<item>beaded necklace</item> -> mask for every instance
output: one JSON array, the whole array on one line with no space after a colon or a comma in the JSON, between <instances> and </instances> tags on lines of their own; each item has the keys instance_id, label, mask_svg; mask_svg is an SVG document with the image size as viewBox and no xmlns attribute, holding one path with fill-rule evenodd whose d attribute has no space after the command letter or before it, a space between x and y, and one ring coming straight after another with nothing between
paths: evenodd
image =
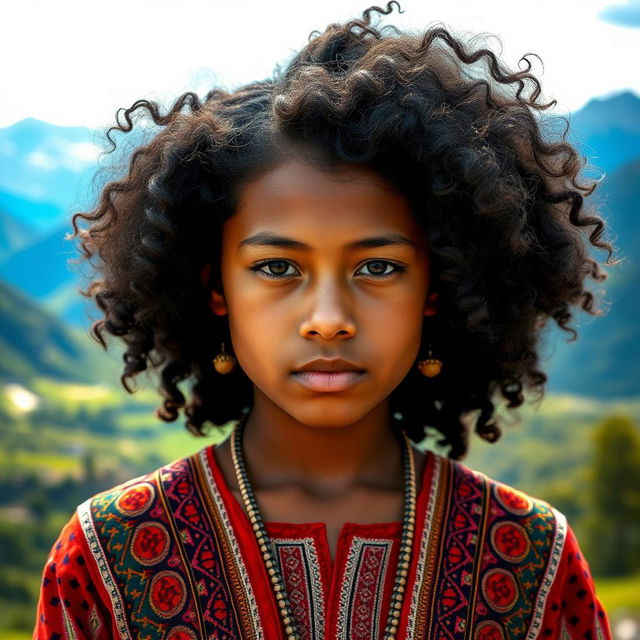
<instances>
[{"instance_id":1,"label":"beaded necklace","mask_svg":"<svg viewBox=\"0 0 640 640\"><path fill-rule=\"evenodd\" d=\"M248 414L244 415L235 425L231 439L231 452L239 488L269 576L288 640L300 640L298 625L293 614L282 576L271 550L271 542L259 513L258 506L247 476L242 447L242 437ZM416 484L414 463L409 440L405 432L401 431L401 443L404 468L404 493L402 530L399 554L395 580L385 632L384 640L393 640L397 633L409 568L414 535L416 500Z\"/></svg>"}]
</instances>

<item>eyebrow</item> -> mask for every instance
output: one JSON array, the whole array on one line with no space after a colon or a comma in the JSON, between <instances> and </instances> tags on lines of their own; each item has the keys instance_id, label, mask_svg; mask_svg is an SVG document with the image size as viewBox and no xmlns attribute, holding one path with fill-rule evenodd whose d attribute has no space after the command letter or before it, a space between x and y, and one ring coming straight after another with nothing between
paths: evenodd
<instances>
[{"instance_id":1,"label":"eyebrow","mask_svg":"<svg viewBox=\"0 0 640 640\"><path fill-rule=\"evenodd\" d=\"M260 232L240 242L238 248L250 245L253 246L269 246L287 249L309 250L312 247L294 239L267 232ZM372 248L394 245L403 245L412 247L418 251L418 245L411 239L397 232L389 232L382 234L353 241L344 246L349 249Z\"/></svg>"}]
</instances>

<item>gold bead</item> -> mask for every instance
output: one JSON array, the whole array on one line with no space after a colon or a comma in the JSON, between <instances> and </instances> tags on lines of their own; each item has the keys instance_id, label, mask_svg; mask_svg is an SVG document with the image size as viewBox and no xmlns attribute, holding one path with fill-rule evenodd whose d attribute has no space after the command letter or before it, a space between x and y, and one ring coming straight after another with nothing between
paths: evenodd
<instances>
[{"instance_id":1,"label":"gold bead","mask_svg":"<svg viewBox=\"0 0 640 640\"><path fill-rule=\"evenodd\" d=\"M287 607L285 600L284 602L284 598L278 600L278 605L280 609L283 609Z\"/></svg>"},{"instance_id":2,"label":"gold bead","mask_svg":"<svg viewBox=\"0 0 640 640\"><path fill-rule=\"evenodd\" d=\"M270 576L275 576L276 572L275 568L271 567L267 569Z\"/></svg>"},{"instance_id":3,"label":"gold bead","mask_svg":"<svg viewBox=\"0 0 640 640\"><path fill-rule=\"evenodd\" d=\"M236 363L236 359L225 351L225 344L223 341L222 344L221 353L217 354L213 359L212 362L217 372L222 374L226 374L230 372L234 367Z\"/></svg>"},{"instance_id":4,"label":"gold bead","mask_svg":"<svg viewBox=\"0 0 640 640\"><path fill-rule=\"evenodd\" d=\"M429 358L419 361L418 368L423 375L427 377L432 377L436 376L440 373L442 365L442 361L438 359L433 358L431 350L429 350L428 357Z\"/></svg>"},{"instance_id":5,"label":"gold bead","mask_svg":"<svg viewBox=\"0 0 640 640\"><path fill-rule=\"evenodd\" d=\"M279 578L277 575L273 575L275 574L275 570L273 574L269 574L271 575L271 580L272 584L275 584L279 582Z\"/></svg>"},{"instance_id":6,"label":"gold bead","mask_svg":"<svg viewBox=\"0 0 640 640\"><path fill-rule=\"evenodd\" d=\"M294 629L289 625L287 627L286 625L285 632L290 636L294 633Z\"/></svg>"}]
</instances>

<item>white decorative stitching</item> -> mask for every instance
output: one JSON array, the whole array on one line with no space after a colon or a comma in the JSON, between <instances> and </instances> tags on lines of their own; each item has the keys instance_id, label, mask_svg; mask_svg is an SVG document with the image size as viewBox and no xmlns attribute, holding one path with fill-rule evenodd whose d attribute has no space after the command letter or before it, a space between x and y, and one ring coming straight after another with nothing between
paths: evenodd
<instances>
[{"instance_id":1,"label":"white decorative stitching","mask_svg":"<svg viewBox=\"0 0 640 640\"><path fill-rule=\"evenodd\" d=\"M389 557L393 540L354 537L352 541L347 559L344 577L341 586L337 619L337 631L339 640L348 640L352 637L351 622L351 605L355 596L355 587L359 573L357 569L365 546L373 545L384 548L384 556L382 562L382 568L378 577L378 582L373 589L375 600L372 607L374 614L372 622L371 633L372 638L378 638L380 602L382 597Z\"/></svg>"},{"instance_id":2,"label":"white decorative stitching","mask_svg":"<svg viewBox=\"0 0 640 640\"><path fill-rule=\"evenodd\" d=\"M91 514L91 502L93 498L90 498L77 507L77 511L84 535L90 550L95 561L103 583L110 597L115 620L118 631L122 640L132 640L125 616L125 610L121 595L116 585L107 560L100 544Z\"/></svg>"},{"instance_id":3,"label":"white decorative stitching","mask_svg":"<svg viewBox=\"0 0 640 640\"><path fill-rule=\"evenodd\" d=\"M310 590L311 595L310 610L311 633L309 637L315 640L323 640L325 636L325 606L318 558L312 537L298 539L280 538L271 538L272 552L280 569L281 575L285 575L282 569L278 547L295 546L300 547L303 551L307 567L311 574L310 581L307 581L307 586Z\"/></svg>"},{"instance_id":4,"label":"white decorative stitching","mask_svg":"<svg viewBox=\"0 0 640 640\"><path fill-rule=\"evenodd\" d=\"M537 595L531 623L526 636L526 640L535 640L540 632L547 598L557 574L567 534L567 522L565 516L554 508L550 507L555 517L556 527L548 564Z\"/></svg>"},{"instance_id":5,"label":"white decorative stitching","mask_svg":"<svg viewBox=\"0 0 640 640\"><path fill-rule=\"evenodd\" d=\"M434 465L431 483L429 490L429 499L425 515L423 532L420 543L420 548L416 570L416 577L413 587L408 622L406 630L406 640L412 640L415 633L415 628L417 621L417 610L419 597L425 570L427 554L427 549L431 533L433 517L439 487L441 467L441 461L439 455L434 455Z\"/></svg>"}]
</instances>

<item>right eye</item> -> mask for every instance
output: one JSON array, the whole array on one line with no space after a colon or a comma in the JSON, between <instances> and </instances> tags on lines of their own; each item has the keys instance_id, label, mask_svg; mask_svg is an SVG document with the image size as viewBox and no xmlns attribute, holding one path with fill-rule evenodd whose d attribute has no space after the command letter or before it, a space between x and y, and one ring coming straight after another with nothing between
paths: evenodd
<instances>
[{"instance_id":1,"label":"right eye","mask_svg":"<svg viewBox=\"0 0 640 640\"><path fill-rule=\"evenodd\" d=\"M268 278L275 279L282 279L283 277L287 277L285 271L288 266L293 266L290 262L282 260L267 260L255 264L250 267L250 270L261 274ZM269 266L269 268L276 272L276 274L261 270L265 266ZM272 269L271 265L276 265L275 269ZM292 276L296 274L288 274Z\"/></svg>"}]
</instances>

